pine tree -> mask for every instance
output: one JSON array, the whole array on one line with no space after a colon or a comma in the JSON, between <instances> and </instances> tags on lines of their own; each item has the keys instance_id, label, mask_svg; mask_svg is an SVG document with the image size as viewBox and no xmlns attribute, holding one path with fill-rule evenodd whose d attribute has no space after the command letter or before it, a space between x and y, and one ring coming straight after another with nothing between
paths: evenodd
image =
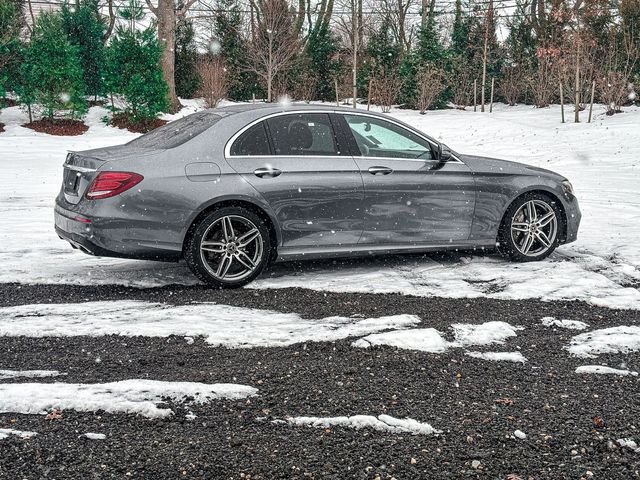
<instances>
[{"instance_id":1,"label":"pine tree","mask_svg":"<svg viewBox=\"0 0 640 480\"><path fill-rule=\"evenodd\" d=\"M124 113L134 122L141 122L154 118L168 107L167 86L163 78L160 63L162 49L157 39L155 31L152 27L141 31L119 28L107 51L107 70L106 81L111 93L120 95L126 103Z\"/></svg>"},{"instance_id":2,"label":"pine tree","mask_svg":"<svg viewBox=\"0 0 640 480\"><path fill-rule=\"evenodd\" d=\"M19 38L20 32L21 16L19 11L14 2L10 0L0 0L0 98L3 98L9 90L15 87L16 72L20 61L20 43Z\"/></svg>"},{"instance_id":3,"label":"pine tree","mask_svg":"<svg viewBox=\"0 0 640 480\"><path fill-rule=\"evenodd\" d=\"M378 30L373 32L367 46L367 52L374 70L373 74L387 75L391 75L396 72L400 62L402 48L394 39L391 28L391 19L385 16Z\"/></svg>"},{"instance_id":4,"label":"pine tree","mask_svg":"<svg viewBox=\"0 0 640 480\"><path fill-rule=\"evenodd\" d=\"M340 69L340 63L334 58L338 50L337 39L333 36L327 22L319 22L316 26L309 34L306 47L306 54L309 59L309 68L317 79L315 98L319 100L328 101L335 99L335 92L333 79Z\"/></svg>"},{"instance_id":5,"label":"pine tree","mask_svg":"<svg viewBox=\"0 0 640 480\"><path fill-rule=\"evenodd\" d=\"M103 80L105 56L103 38L106 30L106 26L100 14L97 0L84 0L74 5L64 3L61 11L64 29L68 36L71 43L78 48L84 74L84 79L86 86L86 93L94 97L104 94Z\"/></svg>"},{"instance_id":6,"label":"pine tree","mask_svg":"<svg viewBox=\"0 0 640 480\"><path fill-rule=\"evenodd\" d=\"M247 71L243 66L246 53L246 46L241 34L243 21L242 10L237 0L219 0L219 10L214 21L214 29L216 37L211 43L211 55L222 55L226 65L230 82L228 94L230 99L238 101L249 100L255 94L262 93L255 73Z\"/></svg>"},{"instance_id":7,"label":"pine tree","mask_svg":"<svg viewBox=\"0 0 640 480\"><path fill-rule=\"evenodd\" d=\"M183 20L178 23L176 32L175 71L176 92L179 97L186 98L193 98L200 86L202 81L197 68L197 63L198 55L194 40L195 35L192 22L189 20Z\"/></svg>"},{"instance_id":8,"label":"pine tree","mask_svg":"<svg viewBox=\"0 0 640 480\"><path fill-rule=\"evenodd\" d=\"M87 103L84 98L85 86L78 48L69 41L63 27L62 16L58 13L51 13L45 12L40 14L35 25L30 43L26 50L22 69L23 84L20 89L21 98L27 105L38 104L43 108L43 116L51 120L63 112L72 118L76 118L87 112Z\"/></svg>"},{"instance_id":9,"label":"pine tree","mask_svg":"<svg viewBox=\"0 0 640 480\"><path fill-rule=\"evenodd\" d=\"M431 16L419 29L417 47L408 55L406 55L400 68L400 74L403 79L403 87L400 98L400 101L411 107L415 107L417 98L418 88L417 80L418 72L427 69L440 69L449 68L449 62L448 53L442 44L438 36L437 32L435 16ZM446 90L441 95L440 93L434 102L434 106L441 107L446 103Z\"/></svg>"}]
</instances>

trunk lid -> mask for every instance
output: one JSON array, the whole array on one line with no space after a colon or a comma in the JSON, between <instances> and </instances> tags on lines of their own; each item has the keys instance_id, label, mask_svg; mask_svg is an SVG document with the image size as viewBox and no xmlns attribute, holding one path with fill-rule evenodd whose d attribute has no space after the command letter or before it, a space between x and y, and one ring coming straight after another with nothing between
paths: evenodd
<instances>
[{"instance_id":1,"label":"trunk lid","mask_svg":"<svg viewBox=\"0 0 640 480\"><path fill-rule=\"evenodd\" d=\"M106 163L134 157L137 158L155 153L153 150L136 147L128 145L120 145L89 150L78 152L69 152L63 166L63 183L62 190L66 201L70 204L75 205L79 203L91 183L98 174L98 172Z\"/></svg>"}]
</instances>

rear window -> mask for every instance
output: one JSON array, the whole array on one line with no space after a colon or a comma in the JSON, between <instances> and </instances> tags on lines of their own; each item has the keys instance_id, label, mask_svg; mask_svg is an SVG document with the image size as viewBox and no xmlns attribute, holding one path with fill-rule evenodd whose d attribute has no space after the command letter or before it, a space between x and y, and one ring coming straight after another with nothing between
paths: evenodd
<instances>
[{"instance_id":1,"label":"rear window","mask_svg":"<svg viewBox=\"0 0 640 480\"><path fill-rule=\"evenodd\" d=\"M169 123L146 134L128 143L130 145L142 148L161 149L169 149L174 148L184 143L200 134L220 120L222 116L206 110L195 113Z\"/></svg>"}]
</instances>

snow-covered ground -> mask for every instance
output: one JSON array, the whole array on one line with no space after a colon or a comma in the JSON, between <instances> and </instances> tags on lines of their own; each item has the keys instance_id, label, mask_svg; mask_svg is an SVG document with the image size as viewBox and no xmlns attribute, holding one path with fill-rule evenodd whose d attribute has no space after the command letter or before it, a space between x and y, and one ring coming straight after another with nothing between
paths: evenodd
<instances>
[{"instance_id":1,"label":"snow-covered ground","mask_svg":"<svg viewBox=\"0 0 640 480\"><path fill-rule=\"evenodd\" d=\"M204 403L214 399L243 399L257 394L257 389L249 386L232 384L207 384L192 382L171 382L137 379L100 384L50 383L34 383L0 384L0 413L7 412L27 414L46 414L54 410L96 411L101 410L111 413L121 412L138 414L150 418L161 418L169 416L174 413L170 408L159 406L164 403L163 399L170 399L176 402L182 402L189 398L191 403Z\"/></svg>"},{"instance_id":2,"label":"snow-covered ground","mask_svg":"<svg viewBox=\"0 0 640 480\"><path fill-rule=\"evenodd\" d=\"M0 308L0 336L56 337L73 336L101 336L108 335L166 337L170 335L185 336L193 341L193 337L202 337L209 345L233 348L270 347L279 347L311 341L334 341L349 337L366 335L390 329L404 329L420 323L420 319L414 315L398 315L375 318L347 317L331 317L320 319L304 319L297 314L204 303L181 306L171 306L155 303L132 301L108 302L110 301L70 304L42 304ZM1 380L4 371L0 370Z\"/></svg>"},{"instance_id":3,"label":"snow-covered ground","mask_svg":"<svg viewBox=\"0 0 640 480\"><path fill-rule=\"evenodd\" d=\"M513 265L497 257L463 255L379 258L348 262L309 264L302 273L286 264L278 266L253 284L252 288L298 287L345 292L395 292L425 296L562 299L578 299L607 307L640 309L640 249L637 243L640 231L640 108L627 108L623 114L606 118L603 107L596 107L594 123L559 123L559 108L537 109L525 106L511 107L497 106L493 114L454 110L434 111L422 116L413 111L394 110L392 114L448 144L457 151L510 159L554 170L568 177L573 183L581 204L583 219L578 242L562 247L545 262ZM17 106L1 111L0 122L6 123L6 132L0 135L0 265L0 282L99 284L113 283L140 286L151 286L175 283L189 284L197 282L183 264L171 264L90 257L72 249L55 235L53 228L53 201L60 187L63 161L68 150L79 150L122 143L132 138L133 134L104 125L100 120L107 112L97 106L91 109L86 121L91 128L80 137L55 137L34 132L19 125L27 119ZM192 112L197 108L197 102L190 102L180 115Z\"/></svg>"},{"instance_id":4,"label":"snow-covered ground","mask_svg":"<svg viewBox=\"0 0 640 480\"><path fill-rule=\"evenodd\" d=\"M371 429L384 432L401 433L410 433L416 435L428 435L442 433L442 432L434 428L428 423L419 422L410 418L400 419L387 415L380 415L376 417L369 415L355 415L349 417L345 416L335 417L289 417L284 420L273 420L272 423L277 424L285 423L290 425L299 426L306 426L323 429L337 427L344 427L353 428L357 430L363 429Z\"/></svg>"}]
</instances>

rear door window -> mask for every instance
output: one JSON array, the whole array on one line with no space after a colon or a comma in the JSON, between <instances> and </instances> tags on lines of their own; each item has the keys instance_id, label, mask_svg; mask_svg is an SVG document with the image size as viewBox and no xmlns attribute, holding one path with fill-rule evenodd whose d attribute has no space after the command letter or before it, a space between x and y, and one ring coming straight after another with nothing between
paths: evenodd
<instances>
[{"instance_id":1,"label":"rear door window","mask_svg":"<svg viewBox=\"0 0 640 480\"><path fill-rule=\"evenodd\" d=\"M328 114L318 113L302 113L275 116L266 120L274 149L275 155L290 156L334 156L339 155L335 134Z\"/></svg>"},{"instance_id":2,"label":"rear door window","mask_svg":"<svg viewBox=\"0 0 640 480\"><path fill-rule=\"evenodd\" d=\"M248 129L239 136L234 142L231 147L230 152L231 156L263 156L271 154L265 127L264 122L259 122Z\"/></svg>"}]
</instances>

